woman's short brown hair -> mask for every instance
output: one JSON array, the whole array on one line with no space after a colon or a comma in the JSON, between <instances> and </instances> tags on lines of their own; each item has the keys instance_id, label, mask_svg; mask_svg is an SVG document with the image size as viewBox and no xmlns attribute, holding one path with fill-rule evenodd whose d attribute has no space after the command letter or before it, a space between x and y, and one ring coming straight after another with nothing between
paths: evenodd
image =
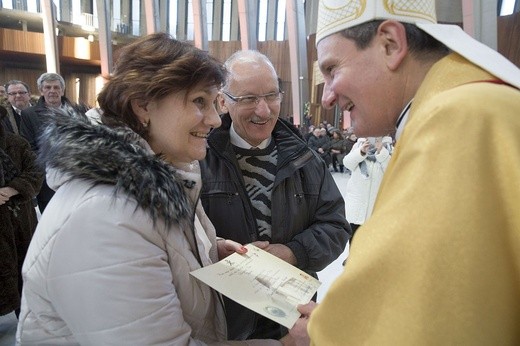
<instances>
[{"instance_id":1,"label":"woman's short brown hair","mask_svg":"<svg viewBox=\"0 0 520 346\"><path fill-rule=\"evenodd\" d=\"M222 64L205 52L185 42L178 41L165 33L156 33L141 38L121 49L119 55L114 72L98 96L98 103L103 112L102 119L104 124L115 126L120 125L126 125L147 140L148 135L146 130L132 109L131 100L139 100L145 104L153 100L159 100L173 93L183 92L185 96L197 86L215 86L220 87L226 77L226 71Z\"/></svg>"}]
</instances>

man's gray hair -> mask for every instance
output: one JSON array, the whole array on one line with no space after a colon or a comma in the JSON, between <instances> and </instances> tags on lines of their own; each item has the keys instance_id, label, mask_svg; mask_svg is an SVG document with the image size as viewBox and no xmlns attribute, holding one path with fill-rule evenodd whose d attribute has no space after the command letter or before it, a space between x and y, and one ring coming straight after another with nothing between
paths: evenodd
<instances>
[{"instance_id":1,"label":"man's gray hair","mask_svg":"<svg viewBox=\"0 0 520 346\"><path fill-rule=\"evenodd\" d=\"M226 86L234 76L233 70L235 64L239 63L262 64L266 64L271 69L274 76L278 78L277 72L269 58L265 55L255 50L241 50L234 53L225 61L224 65L228 72L228 75L225 84Z\"/></svg>"},{"instance_id":2,"label":"man's gray hair","mask_svg":"<svg viewBox=\"0 0 520 346\"><path fill-rule=\"evenodd\" d=\"M41 90L44 81L54 81L58 80L63 90L65 90L65 82L62 76L56 73L44 73L38 78L37 83L38 89Z\"/></svg>"}]
</instances>

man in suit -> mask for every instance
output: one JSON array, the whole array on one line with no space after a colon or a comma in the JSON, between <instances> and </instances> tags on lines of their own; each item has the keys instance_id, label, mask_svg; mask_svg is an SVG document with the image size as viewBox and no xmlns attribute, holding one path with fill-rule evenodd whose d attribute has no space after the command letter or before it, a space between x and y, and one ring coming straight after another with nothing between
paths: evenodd
<instances>
[{"instance_id":1,"label":"man in suit","mask_svg":"<svg viewBox=\"0 0 520 346\"><path fill-rule=\"evenodd\" d=\"M47 116L48 108L62 108L72 104L64 95L65 89L65 81L59 74L53 73L44 73L37 79L37 85L41 95L36 105L23 110L21 114L21 119L20 132L22 136L26 138L29 142L33 151L38 153L39 149L38 143L38 139L45 126ZM45 180L37 197L39 209L42 214L46 206L54 194L54 190L50 189Z\"/></svg>"},{"instance_id":2,"label":"man in suit","mask_svg":"<svg viewBox=\"0 0 520 346\"><path fill-rule=\"evenodd\" d=\"M6 108L7 112L7 116L2 120L2 124L7 131L16 134L20 134L21 116L21 112L31 106L30 99L30 90L28 84L22 81L16 80L8 81L5 86L7 98L7 102L3 102L2 106Z\"/></svg>"}]
</instances>

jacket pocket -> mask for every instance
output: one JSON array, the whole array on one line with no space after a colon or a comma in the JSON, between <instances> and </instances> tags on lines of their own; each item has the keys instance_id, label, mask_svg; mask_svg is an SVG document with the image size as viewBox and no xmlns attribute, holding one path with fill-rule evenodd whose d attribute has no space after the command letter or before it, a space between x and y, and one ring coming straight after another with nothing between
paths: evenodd
<instances>
[{"instance_id":1,"label":"jacket pocket","mask_svg":"<svg viewBox=\"0 0 520 346\"><path fill-rule=\"evenodd\" d=\"M231 239L244 244L252 241L249 232L256 231L254 225L255 221L248 209L248 201L244 201L239 193L237 183L230 181L221 181L217 182L205 182L201 194L201 199L204 210L216 229L217 235L224 238ZM232 212L232 217L229 216Z\"/></svg>"},{"instance_id":2,"label":"jacket pocket","mask_svg":"<svg viewBox=\"0 0 520 346\"><path fill-rule=\"evenodd\" d=\"M233 181L222 181L218 182L204 182L204 186L201 193L201 198L203 202L211 202L207 204L218 203L225 203L226 205L233 204L238 198L238 191L237 187ZM205 210L208 214L208 210L205 205Z\"/></svg>"}]
</instances>

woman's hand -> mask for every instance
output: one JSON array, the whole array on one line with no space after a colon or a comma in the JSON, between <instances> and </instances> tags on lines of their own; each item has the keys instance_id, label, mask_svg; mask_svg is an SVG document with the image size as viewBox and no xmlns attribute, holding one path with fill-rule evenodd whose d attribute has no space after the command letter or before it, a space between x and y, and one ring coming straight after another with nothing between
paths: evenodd
<instances>
[{"instance_id":1,"label":"woman's hand","mask_svg":"<svg viewBox=\"0 0 520 346\"><path fill-rule=\"evenodd\" d=\"M368 151L370 146L370 142L367 140L365 140L360 147L360 149L361 155L365 156L366 155Z\"/></svg>"},{"instance_id":2,"label":"woman's hand","mask_svg":"<svg viewBox=\"0 0 520 346\"><path fill-rule=\"evenodd\" d=\"M219 260L223 259L232 254L236 252L236 253L243 254L247 252L247 248L242 245L239 243L228 239L218 238L217 241L217 248Z\"/></svg>"}]
</instances>

